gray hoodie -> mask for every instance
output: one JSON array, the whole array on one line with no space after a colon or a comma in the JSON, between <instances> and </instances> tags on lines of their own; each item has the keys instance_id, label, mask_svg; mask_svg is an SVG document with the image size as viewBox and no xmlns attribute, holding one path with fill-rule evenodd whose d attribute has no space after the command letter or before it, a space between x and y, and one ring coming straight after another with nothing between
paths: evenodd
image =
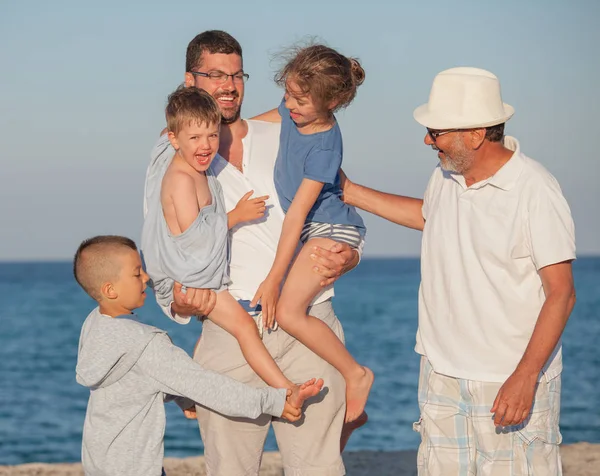
<instances>
[{"instance_id":1,"label":"gray hoodie","mask_svg":"<svg viewBox=\"0 0 600 476\"><path fill-rule=\"evenodd\" d=\"M228 416L254 418L263 413L281 417L285 401L286 389L253 388L222 375L204 369L192 360L186 352L172 344L166 332L134 320L136 316L125 316L114 318L104 315L96 307L86 319L81 332L76 373L77 382L91 389L83 431L82 459L85 475L120 476L160 476L163 462L165 419L164 401L174 399L181 408L189 408L195 402Z\"/></svg>"}]
</instances>

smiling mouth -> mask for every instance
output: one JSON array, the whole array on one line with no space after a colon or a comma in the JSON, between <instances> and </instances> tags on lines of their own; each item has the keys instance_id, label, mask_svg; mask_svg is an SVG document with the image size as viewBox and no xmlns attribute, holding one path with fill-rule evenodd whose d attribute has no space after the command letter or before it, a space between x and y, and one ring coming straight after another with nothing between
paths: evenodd
<instances>
[{"instance_id":1,"label":"smiling mouth","mask_svg":"<svg viewBox=\"0 0 600 476\"><path fill-rule=\"evenodd\" d=\"M222 95L224 96L220 96L216 97L216 100L220 103L224 105L230 106L233 105L238 96L235 95Z\"/></svg>"},{"instance_id":2,"label":"smiling mouth","mask_svg":"<svg viewBox=\"0 0 600 476\"><path fill-rule=\"evenodd\" d=\"M436 146L434 146L432 145L431 147L433 151L437 152L438 157L440 154L444 154L444 152Z\"/></svg>"},{"instance_id":3,"label":"smiling mouth","mask_svg":"<svg viewBox=\"0 0 600 476\"><path fill-rule=\"evenodd\" d=\"M207 154L198 154L195 156L197 161L202 164L203 164L207 163L210 159L211 155L210 153L205 153Z\"/></svg>"}]
</instances>

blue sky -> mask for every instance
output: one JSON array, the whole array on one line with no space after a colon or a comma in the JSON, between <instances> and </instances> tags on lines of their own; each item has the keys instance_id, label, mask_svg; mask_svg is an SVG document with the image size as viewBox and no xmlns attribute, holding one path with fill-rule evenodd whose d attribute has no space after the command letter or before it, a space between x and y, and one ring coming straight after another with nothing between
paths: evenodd
<instances>
[{"instance_id":1,"label":"blue sky","mask_svg":"<svg viewBox=\"0 0 600 476\"><path fill-rule=\"evenodd\" d=\"M541 0L492 2L474 1L328 1L295 3L275 1L181 2L29 1L0 3L0 135L2 147L0 183L0 260L70 258L81 239L100 233L124 234L138 240L141 226L143 181L150 150L164 124L163 111L167 95L183 80L186 45L196 34L207 29L224 29L237 38L244 48L245 69L250 75L242 114L247 117L276 106L282 93L273 82L273 53L312 34L347 55L359 57L368 75L354 103L338 116L345 141L344 169L354 181L391 192L421 197L437 158L422 142L424 131L412 118L413 109L427 100L432 79L438 71L456 66L478 66L494 72L501 80L504 100L517 109L508 125L507 133L520 139L523 152L544 164L558 178L575 217L579 254L600 254L600 188L596 183L600 174L596 145L600 93L599 88L600 2ZM369 231L365 255L417 256L421 235L364 214Z\"/></svg>"}]
</instances>

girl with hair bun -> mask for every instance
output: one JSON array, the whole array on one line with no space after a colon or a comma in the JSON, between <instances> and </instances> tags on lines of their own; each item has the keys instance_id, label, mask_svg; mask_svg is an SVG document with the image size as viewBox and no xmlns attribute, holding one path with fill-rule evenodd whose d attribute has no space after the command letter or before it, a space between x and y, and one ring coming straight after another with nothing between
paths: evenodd
<instances>
[{"instance_id":1,"label":"girl with hair bun","mask_svg":"<svg viewBox=\"0 0 600 476\"><path fill-rule=\"evenodd\" d=\"M342 135L334 113L350 104L366 75L358 60L346 57L331 48L321 45L293 48L284 66L275 76L276 83L285 89L284 97L278 108L253 118L271 122L281 122L280 143L274 174L275 185L281 205L286 214L275 260L269 273L256 292L252 305L261 304L265 328L277 324L337 369L346 380L346 422L365 419L363 412L374 378L371 370L357 363L334 332L321 320L308 314L312 302L321 290L322 277L313 271L315 263L311 259L315 245L328 250L335 246L349 246L359 253L363 245L366 228L355 208L343 203L340 182L340 170L343 154ZM304 244L297 255L298 240Z\"/></svg>"}]
</instances>

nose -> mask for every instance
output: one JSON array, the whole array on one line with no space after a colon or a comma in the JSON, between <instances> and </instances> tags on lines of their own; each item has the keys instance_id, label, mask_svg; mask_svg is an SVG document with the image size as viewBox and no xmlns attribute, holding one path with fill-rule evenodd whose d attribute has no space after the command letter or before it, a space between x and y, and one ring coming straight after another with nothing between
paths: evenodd
<instances>
[{"instance_id":1,"label":"nose","mask_svg":"<svg viewBox=\"0 0 600 476\"><path fill-rule=\"evenodd\" d=\"M145 286L149 280L150 279L148 274L144 271L142 269L142 280L144 284Z\"/></svg>"},{"instance_id":2,"label":"nose","mask_svg":"<svg viewBox=\"0 0 600 476\"><path fill-rule=\"evenodd\" d=\"M228 91L232 91L236 89L236 86L232 75L227 75L225 81L221 84L221 88L222 88Z\"/></svg>"},{"instance_id":3,"label":"nose","mask_svg":"<svg viewBox=\"0 0 600 476\"><path fill-rule=\"evenodd\" d=\"M199 141L198 145L198 149L202 151L204 151L211 148L209 137L204 137Z\"/></svg>"},{"instance_id":4,"label":"nose","mask_svg":"<svg viewBox=\"0 0 600 476\"><path fill-rule=\"evenodd\" d=\"M424 139L424 144L430 146L435 144L435 143L428 132L426 132Z\"/></svg>"}]
</instances>

